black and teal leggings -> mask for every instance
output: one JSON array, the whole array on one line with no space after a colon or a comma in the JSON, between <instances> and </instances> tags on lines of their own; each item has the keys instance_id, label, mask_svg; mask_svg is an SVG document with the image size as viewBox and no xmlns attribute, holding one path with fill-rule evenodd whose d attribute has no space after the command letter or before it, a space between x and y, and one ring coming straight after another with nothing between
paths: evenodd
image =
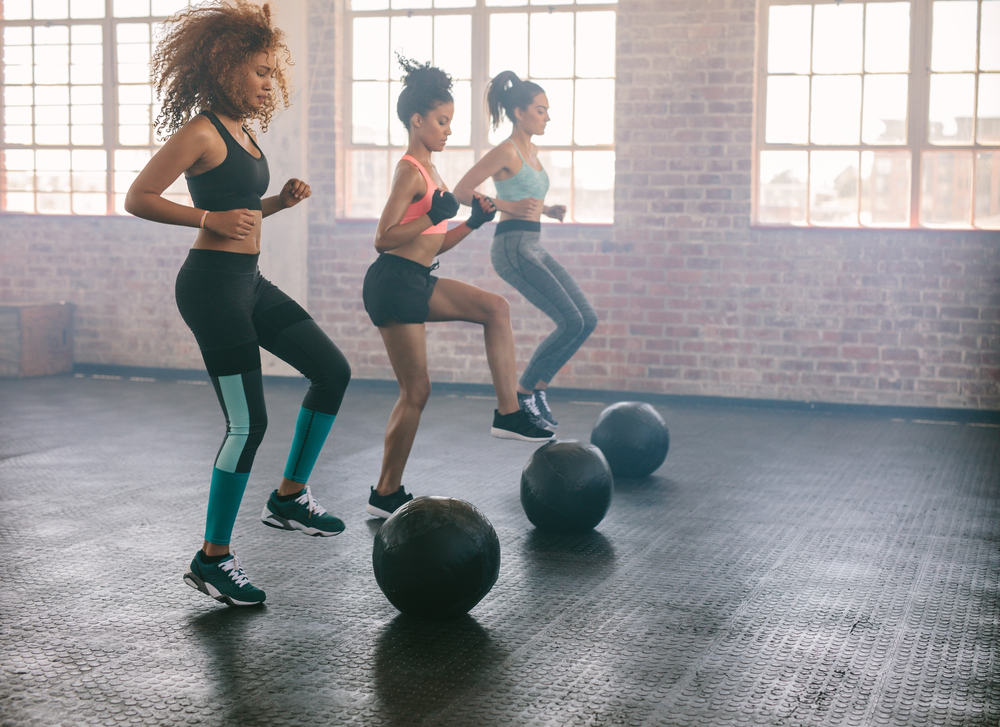
<instances>
[{"instance_id":1,"label":"black and teal leggings","mask_svg":"<svg viewBox=\"0 0 1000 727\"><path fill-rule=\"evenodd\" d=\"M259 256L211 250L192 249L178 274L175 287L176 300L181 316L194 334L226 418L226 434L215 460L209 499L205 539L212 544L228 544L252 465L267 426L259 348L264 348L305 375L312 382L303 400L284 476L305 485L342 402L352 372L343 354L300 305L262 276L257 266Z\"/></svg>"}]
</instances>

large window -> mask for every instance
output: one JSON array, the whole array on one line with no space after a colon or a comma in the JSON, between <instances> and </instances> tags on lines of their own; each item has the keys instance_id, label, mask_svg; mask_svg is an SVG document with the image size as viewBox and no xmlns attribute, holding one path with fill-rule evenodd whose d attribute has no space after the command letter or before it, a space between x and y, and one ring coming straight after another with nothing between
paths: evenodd
<instances>
[{"instance_id":1,"label":"large window","mask_svg":"<svg viewBox=\"0 0 1000 727\"><path fill-rule=\"evenodd\" d=\"M361 0L348 0L351 43L348 79L350 108L346 171L346 214L353 217L378 217L386 200L393 168L407 145L407 132L396 116L395 106L401 87L395 52L422 62L429 60L454 77L455 115L448 147L434 159L443 179L452 188L476 160L511 133L509 122L491 132L483 101L486 85L495 74L508 69L543 86L549 99L551 120L544 136L534 138L550 180L549 202L568 205L567 219L583 222L611 222L613 217L614 157L615 3L602 0ZM492 195L492 182L488 180L483 191Z\"/></svg>"},{"instance_id":2,"label":"large window","mask_svg":"<svg viewBox=\"0 0 1000 727\"><path fill-rule=\"evenodd\" d=\"M764 225L864 227L932 227L1000 229L1000 0L923 0L879 2L820 0L808 3L780 0L763 1L758 49L755 222Z\"/></svg>"},{"instance_id":3,"label":"large window","mask_svg":"<svg viewBox=\"0 0 1000 727\"><path fill-rule=\"evenodd\" d=\"M151 123L157 111L150 86L148 66L157 23L190 3L186 0L1 0L0 5L0 48L2 52L2 89L0 111L3 125L0 140L0 211L91 215L122 214L125 192L157 147ZM182 179L165 196L182 202L188 200Z\"/></svg>"}]
</instances>

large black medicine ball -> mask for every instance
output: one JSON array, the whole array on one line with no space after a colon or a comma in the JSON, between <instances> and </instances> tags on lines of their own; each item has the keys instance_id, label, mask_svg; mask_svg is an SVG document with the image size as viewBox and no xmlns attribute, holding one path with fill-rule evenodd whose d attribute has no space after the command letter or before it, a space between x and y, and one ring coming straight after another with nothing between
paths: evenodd
<instances>
[{"instance_id":1,"label":"large black medicine ball","mask_svg":"<svg viewBox=\"0 0 1000 727\"><path fill-rule=\"evenodd\" d=\"M443 619L458 617L468 612L488 593L497 580L500 564L500 544L492 524L476 507L460 499L441 497L418 497L403 505L384 522L375 536L372 559L376 581L388 600L402 613L420 618Z\"/></svg>"},{"instance_id":2,"label":"large black medicine ball","mask_svg":"<svg viewBox=\"0 0 1000 727\"><path fill-rule=\"evenodd\" d=\"M522 470L520 496L521 504L528 518L539 530L561 533L581 533L592 529L601 521L609 509L613 494L613 477L604 456L596 447L571 440L548 442L534 452Z\"/></svg>"},{"instance_id":3,"label":"large black medicine ball","mask_svg":"<svg viewBox=\"0 0 1000 727\"><path fill-rule=\"evenodd\" d=\"M651 405L641 402L618 402L606 408L600 415L591 433L591 442L602 451L616 477L638 478L648 476L663 464L669 450L669 433L663 418Z\"/></svg>"}]
</instances>

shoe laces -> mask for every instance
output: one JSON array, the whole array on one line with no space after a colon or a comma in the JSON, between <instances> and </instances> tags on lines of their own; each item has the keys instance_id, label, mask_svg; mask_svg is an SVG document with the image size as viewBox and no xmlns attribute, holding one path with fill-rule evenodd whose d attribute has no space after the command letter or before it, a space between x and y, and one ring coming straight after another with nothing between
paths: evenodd
<instances>
[{"instance_id":1,"label":"shoe laces","mask_svg":"<svg viewBox=\"0 0 1000 727\"><path fill-rule=\"evenodd\" d=\"M221 562L218 565L219 569L226 573L235 584L241 587L245 585L249 585L249 579L243 570L241 564L234 551L231 551L232 558Z\"/></svg>"},{"instance_id":2,"label":"shoe laces","mask_svg":"<svg viewBox=\"0 0 1000 727\"><path fill-rule=\"evenodd\" d=\"M544 390L538 390L534 392L533 400L537 409L544 415L550 413L550 410L547 403L546 395Z\"/></svg>"},{"instance_id":3,"label":"shoe laces","mask_svg":"<svg viewBox=\"0 0 1000 727\"><path fill-rule=\"evenodd\" d=\"M311 517L314 514L318 516L326 514L325 508L315 501L312 496L310 488L307 485L304 491L296 500L297 504L305 505Z\"/></svg>"},{"instance_id":4,"label":"shoe laces","mask_svg":"<svg viewBox=\"0 0 1000 727\"><path fill-rule=\"evenodd\" d=\"M534 418L539 418L541 415L536 399L536 395L532 395L521 398L519 396L521 408Z\"/></svg>"}]
</instances>

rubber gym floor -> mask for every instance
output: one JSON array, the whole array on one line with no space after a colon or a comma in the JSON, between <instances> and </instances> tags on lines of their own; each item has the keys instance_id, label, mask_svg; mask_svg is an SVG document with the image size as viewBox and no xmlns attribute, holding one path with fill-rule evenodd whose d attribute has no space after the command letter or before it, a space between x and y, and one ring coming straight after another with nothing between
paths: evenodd
<instances>
[{"instance_id":1,"label":"rubber gym floor","mask_svg":"<svg viewBox=\"0 0 1000 727\"><path fill-rule=\"evenodd\" d=\"M520 470L536 445L490 438L493 399L473 388L436 388L426 409L403 483L416 495L449 495L474 503L494 524L503 550L499 580L483 601L461 620L431 623L400 616L378 589L371 570L372 541L380 522L363 511L381 462L383 430L396 396L395 386L354 381L311 482L316 499L348 523L344 535L315 539L267 528L258 521L265 498L280 477L304 383L267 380L269 425L237 520L233 543L253 583L268 592L263 608L231 609L186 586L181 578L202 537L209 473L225 424L213 390L203 378L85 375L0 381L0 725L776 725L997 725L1000 718L1000 429L996 425L922 420L881 413L710 405L690 401L658 407L671 430L670 454L650 479L618 481L610 511L593 533L575 537L540 534L525 518L519 502ZM586 441L603 406L637 396L552 392L561 438Z\"/></svg>"}]
</instances>

